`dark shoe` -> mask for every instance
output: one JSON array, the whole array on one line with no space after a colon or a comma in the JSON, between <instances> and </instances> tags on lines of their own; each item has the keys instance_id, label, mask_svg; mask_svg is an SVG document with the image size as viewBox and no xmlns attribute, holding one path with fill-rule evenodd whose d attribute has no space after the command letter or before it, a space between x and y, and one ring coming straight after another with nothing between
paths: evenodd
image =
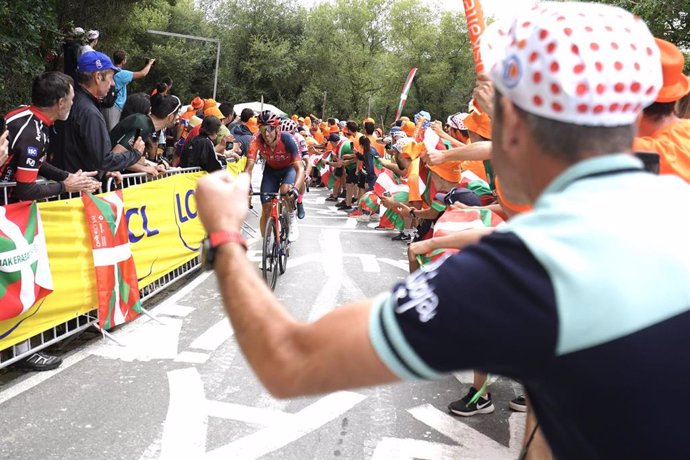
<instances>
[{"instance_id":1,"label":"dark shoe","mask_svg":"<svg viewBox=\"0 0 690 460\"><path fill-rule=\"evenodd\" d=\"M509 405L510 409L511 409L518 412L525 412L527 411L526 400L525 395L521 395L510 401Z\"/></svg>"},{"instance_id":2,"label":"dark shoe","mask_svg":"<svg viewBox=\"0 0 690 460\"><path fill-rule=\"evenodd\" d=\"M298 202L296 206L297 210L297 216L299 219L303 219L305 216L305 212L304 208L303 203Z\"/></svg>"},{"instance_id":3,"label":"dark shoe","mask_svg":"<svg viewBox=\"0 0 690 460\"><path fill-rule=\"evenodd\" d=\"M346 192L343 190L338 197L339 198L345 198L346 196Z\"/></svg>"},{"instance_id":4,"label":"dark shoe","mask_svg":"<svg viewBox=\"0 0 690 460\"><path fill-rule=\"evenodd\" d=\"M488 393L481 397L474 403L469 403L478 391L472 387L471 387L468 394L461 399L453 402L448 405L448 410L454 414L464 416L470 416L478 414L486 414L494 412L494 406L493 406L490 393Z\"/></svg>"},{"instance_id":5,"label":"dark shoe","mask_svg":"<svg viewBox=\"0 0 690 460\"><path fill-rule=\"evenodd\" d=\"M55 369L62 364L62 358L45 354L41 352L35 352L29 357L20 361L15 364L18 368L31 371L47 371Z\"/></svg>"},{"instance_id":6,"label":"dark shoe","mask_svg":"<svg viewBox=\"0 0 690 460\"><path fill-rule=\"evenodd\" d=\"M337 198L332 196L328 196L325 200L326 201L333 202L337 201Z\"/></svg>"},{"instance_id":7,"label":"dark shoe","mask_svg":"<svg viewBox=\"0 0 690 460\"><path fill-rule=\"evenodd\" d=\"M341 201L335 205L336 207L336 208L340 209L344 208L348 206L345 201Z\"/></svg>"},{"instance_id":8,"label":"dark shoe","mask_svg":"<svg viewBox=\"0 0 690 460\"><path fill-rule=\"evenodd\" d=\"M402 232L399 233L399 234L391 238L394 241L409 241L411 240L411 236L406 234Z\"/></svg>"},{"instance_id":9,"label":"dark shoe","mask_svg":"<svg viewBox=\"0 0 690 460\"><path fill-rule=\"evenodd\" d=\"M346 205L338 207L338 210L343 211L350 211L354 208L353 207L348 205Z\"/></svg>"}]
</instances>

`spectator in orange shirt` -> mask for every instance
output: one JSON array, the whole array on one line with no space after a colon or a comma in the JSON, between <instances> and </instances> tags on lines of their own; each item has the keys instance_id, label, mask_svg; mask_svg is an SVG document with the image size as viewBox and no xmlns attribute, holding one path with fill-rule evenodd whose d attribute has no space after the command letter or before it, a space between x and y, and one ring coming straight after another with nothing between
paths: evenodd
<instances>
[{"instance_id":1,"label":"spectator in orange shirt","mask_svg":"<svg viewBox=\"0 0 690 460\"><path fill-rule=\"evenodd\" d=\"M690 79L683 74L684 57L681 51L673 44L664 40L656 39L657 44L661 52L661 62L663 74L663 86L655 102L644 110L639 122L638 135L633 142L633 152L655 152L660 155L659 174L676 174L690 183L690 120L679 118L675 111L677 102L690 93Z\"/></svg>"}]
</instances>

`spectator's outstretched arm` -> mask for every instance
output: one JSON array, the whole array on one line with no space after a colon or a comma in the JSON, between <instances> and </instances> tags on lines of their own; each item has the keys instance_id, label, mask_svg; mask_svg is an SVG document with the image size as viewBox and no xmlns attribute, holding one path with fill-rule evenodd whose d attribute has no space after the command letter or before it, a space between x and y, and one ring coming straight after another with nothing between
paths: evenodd
<instances>
[{"instance_id":1,"label":"spectator's outstretched arm","mask_svg":"<svg viewBox=\"0 0 690 460\"><path fill-rule=\"evenodd\" d=\"M134 72L133 73L133 79L140 79L146 77L150 71L152 66L155 62L155 59L149 59L146 64L140 71Z\"/></svg>"},{"instance_id":2,"label":"spectator's outstretched arm","mask_svg":"<svg viewBox=\"0 0 690 460\"><path fill-rule=\"evenodd\" d=\"M430 165L438 165L446 162L453 161L478 160L487 160L491 159L491 141L481 141L443 151L431 151L424 153L422 158Z\"/></svg>"},{"instance_id":3,"label":"spectator's outstretched arm","mask_svg":"<svg viewBox=\"0 0 690 460\"><path fill-rule=\"evenodd\" d=\"M280 303L248 260L243 247L234 243L228 243L217 248L214 266L227 313L230 318L238 342L254 371L264 385L274 396L283 398L391 382L398 379L380 360L369 339L368 324L373 301L368 300L335 309L314 323L306 324L297 322ZM234 179L225 171L208 175L199 180L196 195L200 218L209 233L221 230L239 231L247 213L248 205L246 198L249 186L249 175L243 174Z\"/></svg>"}]
</instances>

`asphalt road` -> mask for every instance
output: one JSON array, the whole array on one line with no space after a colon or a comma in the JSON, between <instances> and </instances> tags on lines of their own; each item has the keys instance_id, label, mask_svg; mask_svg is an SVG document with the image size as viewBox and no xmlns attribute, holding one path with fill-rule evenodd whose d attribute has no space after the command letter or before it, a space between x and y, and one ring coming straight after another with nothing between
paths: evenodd
<instances>
[{"instance_id":1,"label":"asphalt road","mask_svg":"<svg viewBox=\"0 0 690 460\"><path fill-rule=\"evenodd\" d=\"M0 458L5 459L296 459L505 459L518 457L524 426L524 414L510 412L507 402L521 391L516 383L500 378L490 386L496 408L493 414L464 418L448 415L446 404L464 395L472 379L469 371L434 382L412 382L283 401L272 398L257 382L238 348L222 307L214 275L206 273L183 280L161 297L151 310L163 325L144 317L113 332L120 345L94 334L84 334L65 354L65 364L55 371L25 374L10 368L0 372L0 408L4 422L0 428ZM314 189L305 198L307 216L300 224L300 238L292 247L287 272L279 278L275 293L291 313L301 320L316 319L336 306L384 291L407 275L406 244L389 240L394 233L374 230L375 224L358 223L324 201L326 191ZM259 264L260 241L253 242L248 256ZM256 217L249 220L256 227Z\"/></svg>"}]
</instances>

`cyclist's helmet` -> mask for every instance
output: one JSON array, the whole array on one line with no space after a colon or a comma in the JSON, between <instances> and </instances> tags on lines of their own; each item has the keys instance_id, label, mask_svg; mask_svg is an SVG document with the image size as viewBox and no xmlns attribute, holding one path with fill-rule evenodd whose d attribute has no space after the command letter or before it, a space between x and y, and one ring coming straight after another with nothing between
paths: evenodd
<instances>
[{"instance_id":1,"label":"cyclist's helmet","mask_svg":"<svg viewBox=\"0 0 690 460\"><path fill-rule=\"evenodd\" d=\"M283 118L280 122L280 130L283 132L289 133L291 134L295 132L297 128L297 124L296 122L289 118Z\"/></svg>"},{"instance_id":2,"label":"cyclist's helmet","mask_svg":"<svg viewBox=\"0 0 690 460\"><path fill-rule=\"evenodd\" d=\"M280 118L275 114L269 110L263 110L257 117L257 121L258 125L262 125L277 126L280 124Z\"/></svg>"}]
</instances>

